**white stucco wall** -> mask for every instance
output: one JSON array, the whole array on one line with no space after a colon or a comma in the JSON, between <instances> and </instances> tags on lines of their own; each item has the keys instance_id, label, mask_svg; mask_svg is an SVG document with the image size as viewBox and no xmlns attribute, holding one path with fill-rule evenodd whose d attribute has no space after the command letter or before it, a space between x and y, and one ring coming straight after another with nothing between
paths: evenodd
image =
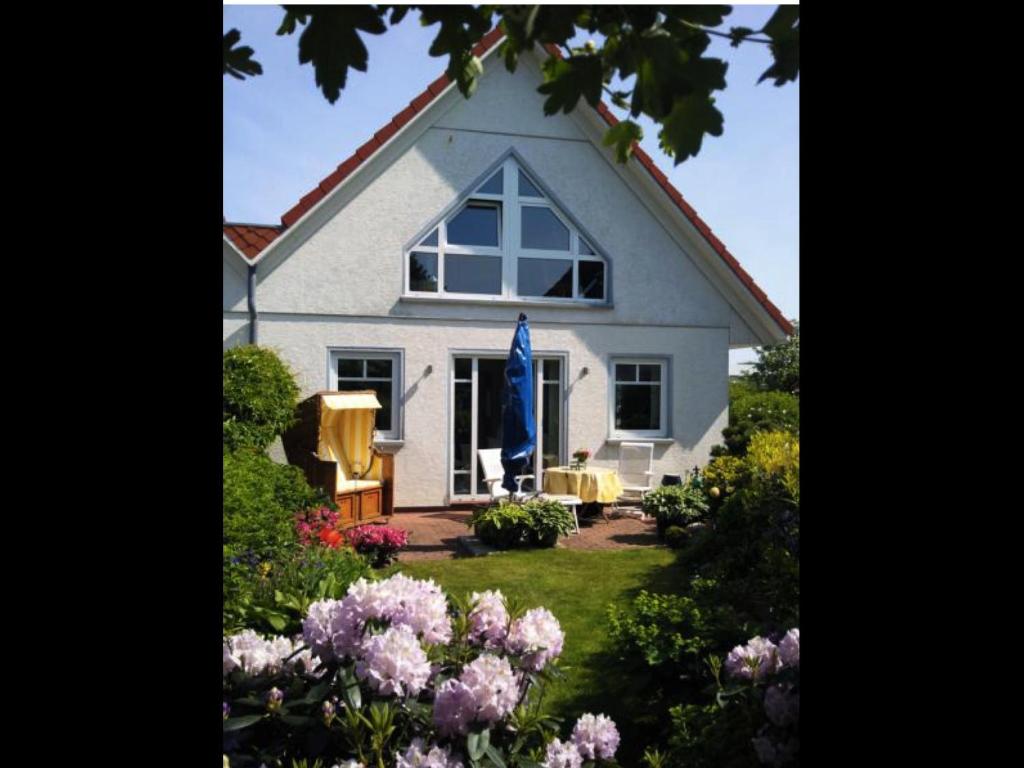
<instances>
[{"instance_id":1,"label":"white stucco wall","mask_svg":"<svg viewBox=\"0 0 1024 768\"><path fill-rule=\"evenodd\" d=\"M449 413L450 361L453 350L507 352L519 310L528 312L535 351L567 354L567 452L588 446L597 465L616 466L618 448L608 442L609 358L614 355L671 356L671 443L655 446L655 478L705 463L727 420L728 348L755 335L691 257L692 251L642 194L623 181L604 148L596 147L572 117L543 117L534 64L526 64L510 76L497 59L489 59L479 91L470 101L445 96L430 121L394 141L406 150L389 164L371 162L309 218L312 225L296 224L295 243L268 255L257 268L260 344L276 348L296 373L304 397L328 386L328 349L335 346L404 349L404 444L396 450L396 506L433 506L447 503L450 442ZM513 147L609 261L613 307L487 306L402 301L404 247L509 149ZM240 284L225 265L224 345L247 342L244 277Z\"/></svg>"},{"instance_id":2,"label":"white stucco wall","mask_svg":"<svg viewBox=\"0 0 1024 768\"><path fill-rule=\"evenodd\" d=\"M527 64L511 76L493 59L477 95L467 102L459 98L437 124L465 126L479 110L485 129L468 130L435 126L427 130L403 156L366 184L362 191L285 260L269 259L257 270L259 311L370 316L452 315L450 307L411 306L400 300L403 284L403 248L509 148L515 149L610 260L614 308L601 312L533 307L531 318L550 320L572 317L572 322L629 323L730 327L731 307L669 235L665 227L612 169L605 150L599 150L567 115L544 117L535 92L536 82ZM485 319L508 318L509 310L474 306L460 308L458 316ZM519 133L492 133L506 123Z\"/></svg>"},{"instance_id":3,"label":"white stucco wall","mask_svg":"<svg viewBox=\"0 0 1024 768\"><path fill-rule=\"evenodd\" d=\"M223 281L223 308L224 312L235 311L245 311L247 307L247 282L246 267L239 262L239 257L227 243L222 243Z\"/></svg>"},{"instance_id":4,"label":"white stucco wall","mask_svg":"<svg viewBox=\"0 0 1024 768\"><path fill-rule=\"evenodd\" d=\"M404 445L396 451L396 506L436 506L447 501L450 442L449 414L450 358L455 350L507 352L515 324L425 319L365 320L311 317L297 318L260 318L260 344L276 349L295 372L304 397L326 387L328 347L402 348L405 356L403 391ZM670 397L672 444L655 446L655 470L658 480L663 473L677 473L708 461L710 447L721 440L720 432L727 422L728 331L721 329L666 328L538 323L531 320L531 342L537 352L567 353L567 453L581 446L592 449L596 465L616 466L618 447L608 444L608 364L610 355L658 355L671 357ZM578 378L582 367L590 368L587 377ZM422 375L428 365L434 367L431 375Z\"/></svg>"}]
</instances>

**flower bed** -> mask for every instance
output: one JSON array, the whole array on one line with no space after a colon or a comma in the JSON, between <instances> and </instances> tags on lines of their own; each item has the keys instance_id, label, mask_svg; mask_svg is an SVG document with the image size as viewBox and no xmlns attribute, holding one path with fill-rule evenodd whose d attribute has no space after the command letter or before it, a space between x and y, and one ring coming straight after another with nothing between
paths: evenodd
<instances>
[{"instance_id":1,"label":"flower bed","mask_svg":"<svg viewBox=\"0 0 1024 768\"><path fill-rule=\"evenodd\" d=\"M345 537L358 553L366 556L373 567L380 568L387 566L396 559L399 551L407 545L409 535L406 531L382 525L364 525L351 529L345 533Z\"/></svg>"},{"instance_id":2,"label":"flower bed","mask_svg":"<svg viewBox=\"0 0 1024 768\"><path fill-rule=\"evenodd\" d=\"M500 592L475 593L467 599L449 601L433 580L420 581L398 574L384 581L356 581L341 600L320 600L309 607L301 638L262 637L249 630L227 638L224 644L224 752L231 765L289 764L289 760L323 760L324 766L349 760L379 768L423 766L458 768L468 765L581 767L584 761L612 761L620 741L615 723L603 715L583 715L565 743L558 738L558 723L542 709L543 687L557 672L565 636L556 618L543 607L525 611L505 600Z\"/></svg>"}]
</instances>

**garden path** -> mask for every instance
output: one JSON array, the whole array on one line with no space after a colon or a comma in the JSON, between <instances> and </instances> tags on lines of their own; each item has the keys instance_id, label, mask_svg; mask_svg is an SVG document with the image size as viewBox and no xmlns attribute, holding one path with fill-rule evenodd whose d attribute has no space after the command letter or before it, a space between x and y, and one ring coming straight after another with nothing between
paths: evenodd
<instances>
[{"instance_id":1,"label":"garden path","mask_svg":"<svg viewBox=\"0 0 1024 768\"><path fill-rule=\"evenodd\" d=\"M466 523L471 517L471 511L450 509L438 511L396 513L389 522L392 527L408 531L410 535L409 544L400 554L399 562L453 558L457 553L456 540L459 536L471 535L472 531ZM581 533L559 538L559 546L570 549L589 550L611 550L654 546L658 544L653 519L642 521L633 517L616 518L608 521L598 518L580 518Z\"/></svg>"}]
</instances>

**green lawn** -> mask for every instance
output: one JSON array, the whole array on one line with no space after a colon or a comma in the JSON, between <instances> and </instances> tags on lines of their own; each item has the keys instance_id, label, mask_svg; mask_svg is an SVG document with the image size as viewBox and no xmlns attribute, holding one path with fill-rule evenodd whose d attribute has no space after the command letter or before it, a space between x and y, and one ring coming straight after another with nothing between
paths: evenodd
<instances>
[{"instance_id":1,"label":"green lawn","mask_svg":"<svg viewBox=\"0 0 1024 768\"><path fill-rule=\"evenodd\" d=\"M506 552L479 558L412 562L400 565L400 570L415 578L432 578L450 593L460 595L497 588L507 595L520 597L528 607L546 606L557 617L566 636L561 662L568 676L549 687L546 697L552 714L566 719L570 725L584 711L604 712L619 722L625 748L630 735L629 753L643 746L634 739L642 737L642 728L634 711L637 691L625 697L627 682L615 674L617 666L607 632L606 608L611 602L624 607L640 589L669 592L682 576L674 566L674 553L661 547L609 551L541 550ZM627 710L623 702L628 698L634 702Z\"/></svg>"}]
</instances>

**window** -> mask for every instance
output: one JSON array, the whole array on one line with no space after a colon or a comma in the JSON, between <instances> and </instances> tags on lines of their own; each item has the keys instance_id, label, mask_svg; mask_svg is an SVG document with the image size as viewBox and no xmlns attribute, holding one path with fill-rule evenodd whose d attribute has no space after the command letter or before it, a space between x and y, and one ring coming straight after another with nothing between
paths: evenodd
<instances>
[{"instance_id":1,"label":"window","mask_svg":"<svg viewBox=\"0 0 1024 768\"><path fill-rule=\"evenodd\" d=\"M396 440L400 438L401 380L402 357L399 351L373 351L350 349L332 351L330 355L329 389L341 391L373 390L382 406L377 412L375 426L378 438Z\"/></svg>"},{"instance_id":2,"label":"window","mask_svg":"<svg viewBox=\"0 0 1024 768\"><path fill-rule=\"evenodd\" d=\"M528 176L511 155L452 212L406 253L406 289L409 294L428 296L512 298L521 297L539 301L605 303L608 297L605 260L543 193L538 183Z\"/></svg>"},{"instance_id":3,"label":"window","mask_svg":"<svg viewBox=\"0 0 1024 768\"><path fill-rule=\"evenodd\" d=\"M667 360L654 358L614 358L612 362L610 400L610 434L616 437L666 437L668 432L667 381Z\"/></svg>"}]
</instances>

